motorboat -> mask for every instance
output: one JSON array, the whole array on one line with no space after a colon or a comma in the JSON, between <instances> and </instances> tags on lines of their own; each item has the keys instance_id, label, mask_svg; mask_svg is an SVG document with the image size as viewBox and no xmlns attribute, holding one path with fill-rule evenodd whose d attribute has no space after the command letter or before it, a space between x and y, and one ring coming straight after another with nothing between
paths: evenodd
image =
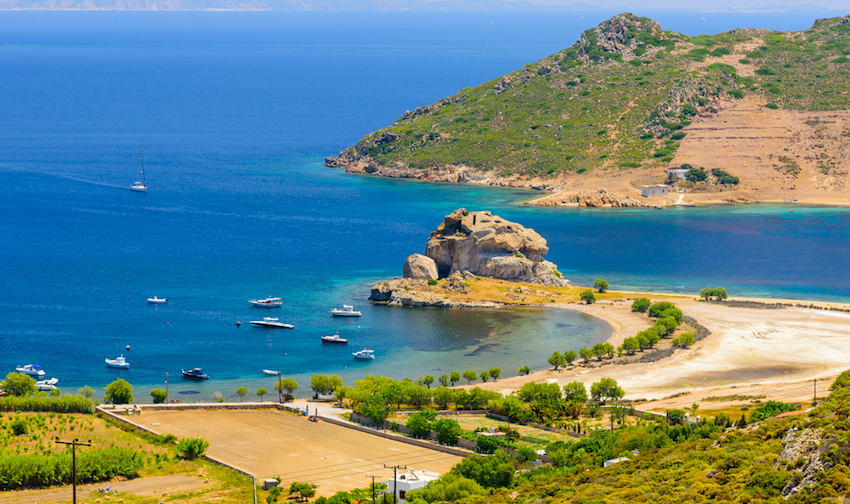
<instances>
[{"instance_id":1,"label":"motorboat","mask_svg":"<svg viewBox=\"0 0 850 504\"><path fill-rule=\"evenodd\" d=\"M264 299L250 300L249 301L253 306L269 308L280 307L282 304L282 299L279 297L268 297Z\"/></svg>"},{"instance_id":2,"label":"motorboat","mask_svg":"<svg viewBox=\"0 0 850 504\"><path fill-rule=\"evenodd\" d=\"M271 370L267 369L263 369L263 374L266 375L270 375L277 376L281 374L280 371Z\"/></svg>"},{"instance_id":3,"label":"motorboat","mask_svg":"<svg viewBox=\"0 0 850 504\"><path fill-rule=\"evenodd\" d=\"M131 191L140 192L146 192L147 187L144 175L143 164L141 151L139 147L139 180L130 186Z\"/></svg>"},{"instance_id":4,"label":"motorboat","mask_svg":"<svg viewBox=\"0 0 850 504\"><path fill-rule=\"evenodd\" d=\"M23 373L32 376L36 376L40 377L45 375L45 371L41 367L40 365L32 364L28 364L28 365L16 367L16 372Z\"/></svg>"},{"instance_id":5,"label":"motorboat","mask_svg":"<svg viewBox=\"0 0 850 504\"><path fill-rule=\"evenodd\" d=\"M56 378L50 378L52 379L37 381L36 386L37 390L42 391L50 391L56 389L56 384L59 380Z\"/></svg>"},{"instance_id":6,"label":"motorboat","mask_svg":"<svg viewBox=\"0 0 850 504\"><path fill-rule=\"evenodd\" d=\"M337 317L359 317L362 315L360 311L354 311L353 306L349 305L343 305L342 309L335 308L330 311L331 315Z\"/></svg>"},{"instance_id":7,"label":"motorboat","mask_svg":"<svg viewBox=\"0 0 850 504\"><path fill-rule=\"evenodd\" d=\"M262 321L249 321L253 325L263 327L292 329L294 326L290 324L284 323L279 321L279 318L264 317Z\"/></svg>"},{"instance_id":8,"label":"motorboat","mask_svg":"<svg viewBox=\"0 0 850 504\"><path fill-rule=\"evenodd\" d=\"M147 301L150 304L162 304L167 303L167 299L165 298L159 298L156 296L152 297L154 298L148 298Z\"/></svg>"},{"instance_id":9,"label":"motorboat","mask_svg":"<svg viewBox=\"0 0 850 504\"><path fill-rule=\"evenodd\" d=\"M105 359L105 364L106 362L107 367L123 369L129 369L130 365L125 359L123 354L115 359Z\"/></svg>"},{"instance_id":10,"label":"motorboat","mask_svg":"<svg viewBox=\"0 0 850 504\"><path fill-rule=\"evenodd\" d=\"M347 344L349 339L341 338L338 332L336 334L328 336L322 336L321 338L323 342L332 343L336 343Z\"/></svg>"},{"instance_id":11,"label":"motorboat","mask_svg":"<svg viewBox=\"0 0 850 504\"><path fill-rule=\"evenodd\" d=\"M356 352L353 353L353 356L358 359L375 359L374 352L373 350L367 349L363 349L363 350Z\"/></svg>"},{"instance_id":12,"label":"motorboat","mask_svg":"<svg viewBox=\"0 0 850 504\"><path fill-rule=\"evenodd\" d=\"M189 370L185 370L181 369L182 375L183 373L184 378L193 379L204 380L209 378L209 376L203 372L203 368L196 368Z\"/></svg>"}]
</instances>

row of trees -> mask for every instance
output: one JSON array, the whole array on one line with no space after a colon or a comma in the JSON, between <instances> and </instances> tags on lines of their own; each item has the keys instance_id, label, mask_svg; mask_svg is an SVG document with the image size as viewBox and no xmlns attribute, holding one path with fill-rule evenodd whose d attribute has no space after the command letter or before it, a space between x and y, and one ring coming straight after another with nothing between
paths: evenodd
<instances>
[{"instance_id":1,"label":"row of trees","mask_svg":"<svg viewBox=\"0 0 850 504\"><path fill-rule=\"evenodd\" d=\"M675 332L680 324L684 321L684 316L682 311L672 303L665 301L652 303L646 298L641 298L634 301L631 308L633 312L648 313L649 317L658 319L652 327L638 333L635 337L626 338L621 346L617 348L618 354L625 353L632 356L637 350L643 351L651 348L663 338ZM690 338L686 337L676 339L681 345L689 341L693 345L693 334L691 333Z\"/></svg>"},{"instance_id":2,"label":"row of trees","mask_svg":"<svg viewBox=\"0 0 850 504\"><path fill-rule=\"evenodd\" d=\"M701 288L699 295L706 300L713 298L717 301L721 301L727 299L728 295L726 290L722 287L712 288L708 286L702 289Z\"/></svg>"}]
</instances>

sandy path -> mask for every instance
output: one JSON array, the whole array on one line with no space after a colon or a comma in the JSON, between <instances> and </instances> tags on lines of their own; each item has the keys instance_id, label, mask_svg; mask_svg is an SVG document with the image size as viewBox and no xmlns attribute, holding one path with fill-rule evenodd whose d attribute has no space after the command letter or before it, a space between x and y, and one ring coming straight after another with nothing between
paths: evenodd
<instances>
[{"instance_id":1,"label":"sandy path","mask_svg":"<svg viewBox=\"0 0 850 504\"><path fill-rule=\"evenodd\" d=\"M273 410L217 410L144 411L137 422L163 433L171 433L179 437L202 437L210 442L208 455L235 465L261 478L280 477L285 487L293 481L317 483L317 495L329 496L338 491L368 486L367 473L389 479L393 471L383 468L384 464L399 464L414 468L444 473L461 460L460 457L383 438L322 422L310 422L306 418Z\"/></svg>"}]
</instances>

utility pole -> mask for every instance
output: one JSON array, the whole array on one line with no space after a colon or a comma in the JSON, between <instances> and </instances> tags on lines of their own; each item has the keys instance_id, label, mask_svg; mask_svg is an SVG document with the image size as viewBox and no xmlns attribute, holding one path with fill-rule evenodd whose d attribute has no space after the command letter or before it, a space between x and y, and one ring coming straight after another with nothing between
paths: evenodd
<instances>
[{"instance_id":1,"label":"utility pole","mask_svg":"<svg viewBox=\"0 0 850 504\"><path fill-rule=\"evenodd\" d=\"M168 404L168 372L165 373L166 394L165 403Z\"/></svg>"},{"instance_id":2,"label":"utility pole","mask_svg":"<svg viewBox=\"0 0 850 504\"><path fill-rule=\"evenodd\" d=\"M73 504L76 504L77 501L76 496L76 475L75 454L75 450L77 446L91 446L91 440L88 440L88 443L79 442L77 437L72 442L59 441L58 436L54 439L57 444L61 444L68 445L72 446L72 477L73 499Z\"/></svg>"},{"instance_id":3,"label":"utility pole","mask_svg":"<svg viewBox=\"0 0 850 504\"><path fill-rule=\"evenodd\" d=\"M814 382L814 392L813 407L817 406L817 380L815 377Z\"/></svg>"},{"instance_id":4,"label":"utility pole","mask_svg":"<svg viewBox=\"0 0 850 504\"><path fill-rule=\"evenodd\" d=\"M376 504L376 488L375 479L380 477L381 476L373 475L369 475L365 476L372 479L372 481L371 485L373 500L373 504Z\"/></svg>"},{"instance_id":5,"label":"utility pole","mask_svg":"<svg viewBox=\"0 0 850 504\"><path fill-rule=\"evenodd\" d=\"M283 403L282 396L282 387L281 382L282 380L280 371L278 371L278 383L276 388L278 389L279 395L279 403Z\"/></svg>"},{"instance_id":6,"label":"utility pole","mask_svg":"<svg viewBox=\"0 0 850 504\"><path fill-rule=\"evenodd\" d=\"M397 483L398 469L407 469L406 465L403 466L399 465L389 466L384 463L384 468L392 468L394 471L393 495L393 504L396 504L398 501L397 493L398 495Z\"/></svg>"}]
</instances>

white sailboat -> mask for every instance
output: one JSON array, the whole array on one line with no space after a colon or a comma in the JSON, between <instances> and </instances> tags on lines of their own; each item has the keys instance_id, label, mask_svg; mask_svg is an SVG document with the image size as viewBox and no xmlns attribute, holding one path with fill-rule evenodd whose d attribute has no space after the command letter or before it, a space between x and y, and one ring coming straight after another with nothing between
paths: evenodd
<instances>
[{"instance_id":1,"label":"white sailboat","mask_svg":"<svg viewBox=\"0 0 850 504\"><path fill-rule=\"evenodd\" d=\"M147 187L144 175L142 157L140 147L139 149L139 180L130 186L131 191L142 192L146 192Z\"/></svg>"}]
</instances>

